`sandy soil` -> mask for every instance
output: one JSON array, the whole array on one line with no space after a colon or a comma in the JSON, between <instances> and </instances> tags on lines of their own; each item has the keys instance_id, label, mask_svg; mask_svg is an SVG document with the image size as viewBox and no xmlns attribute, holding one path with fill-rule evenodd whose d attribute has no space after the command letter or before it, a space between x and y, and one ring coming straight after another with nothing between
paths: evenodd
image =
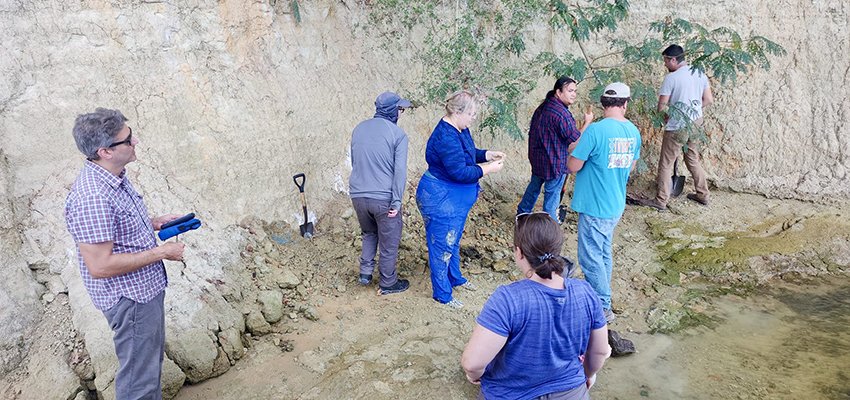
<instances>
[{"instance_id":1,"label":"sandy soil","mask_svg":"<svg viewBox=\"0 0 850 400\"><path fill-rule=\"evenodd\" d=\"M269 263L297 264L306 283L287 294L290 317L275 325L275 333L250 339L249 353L223 376L181 389L176 399L356 399L367 398L472 399L479 389L466 382L458 361L481 308L495 288L520 278L510 254L511 232L517 199L507 191L487 187L472 212L463 239L462 269L479 290L454 292L466 307L455 311L432 300L422 222L411 198L405 202L406 225L399 260L399 276L411 281L410 291L379 297L376 283L363 287L356 282L360 243L356 217L318 221L318 237L306 241L281 225L264 225L265 233L246 250L246 257L266 257ZM742 194L715 192L708 208L686 200L684 195L671 201L670 212L660 213L648 208L628 206L615 232L614 303L618 318L610 327L635 342L639 354L608 361L594 390L598 398L706 398L705 393L717 393L716 398L765 398L766 390L750 384L759 376L732 378L684 368L698 346L687 339L711 331L728 319L728 308L744 307L732 301L719 305L718 300L754 292L786 279L817 276L845 277L850 263L850 225L847 205L821 205ZM564 225L566 240L564 254L575 259L576 215L571 214ZM710 362L732 374L741 366L721 357ZM305 319L304 308L313 307L321 317L316 321ZM706 324L668 335L660 332L678 330L691 323ZM722 382L725 391L707 391ZM764 243L781 243L780 249ZM766 397L786 398L775 393Z\"/></svg>"}]
</instances>

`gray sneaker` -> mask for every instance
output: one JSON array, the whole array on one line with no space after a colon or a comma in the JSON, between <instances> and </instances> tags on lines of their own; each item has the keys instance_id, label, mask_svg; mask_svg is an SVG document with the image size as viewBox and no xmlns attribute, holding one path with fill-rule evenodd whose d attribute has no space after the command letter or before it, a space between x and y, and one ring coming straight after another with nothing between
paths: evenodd
<instances>
[{"instance_id":1,"label":"gray sneaker","mask_svg":"<svg viewBox=\"0 0 850 400\"><path fill-rule=\"evenodd\" d=\"M611 309L606 309L608 310L604 310L604 315L606 319L607 323L609 323L613 322L616 318L616 316Z\"/></svg>"},{"instance_id":2,"label":"gray sneaker","mask_svg":"<svg viewBox=\"0 0 850 400\"><path fill-rule=\"evenodd\" d=\"M361 273L359 276L359 283L363 285L367 285L371 283L372 277L371 275L363 274Z\"/></svg>"},{"instance_id":3,"label":"gray sneaker","mask_svg":"<svg viewBox=\"0 0 850 400\"><path fill-rule=\"evenodd\" d=\"M477 290L477 286L476 286L469 281L468 281L458 286L470 291L475 291Z\"/></svg>"}]
</instances>

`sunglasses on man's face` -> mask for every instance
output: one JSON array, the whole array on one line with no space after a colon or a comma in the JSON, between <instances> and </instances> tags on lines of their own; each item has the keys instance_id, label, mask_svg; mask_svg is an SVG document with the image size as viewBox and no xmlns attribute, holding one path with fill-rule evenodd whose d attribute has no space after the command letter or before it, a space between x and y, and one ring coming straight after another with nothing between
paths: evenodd
<instances>
[{"instance_id":1,"label":"sunglasses on man's face","mask_svg":"<svg viewBox=\"0 0 850 400\"><path fill-rule=\"evenodd\" d=\"M131 144L132 140L132 128L128 127L129 131L130 129L130 133L127 138L127 139L117 142L114 143L108 146L110 148L118 146L124 144Z\"/></svg>"}]
</instances>

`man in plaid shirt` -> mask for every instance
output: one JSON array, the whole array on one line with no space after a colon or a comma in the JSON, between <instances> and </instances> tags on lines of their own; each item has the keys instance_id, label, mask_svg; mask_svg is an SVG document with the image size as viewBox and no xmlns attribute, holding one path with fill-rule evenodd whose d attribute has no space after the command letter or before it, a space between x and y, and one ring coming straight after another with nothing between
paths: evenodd
<instances>
[{"instance_id":1,"label":"man in plaid shirt","mask_svg":"<svg viewBox=\"0 0 850 400\"><path fill-rule=\"evenodd\" d=\"M576 98L576 81L567 77L561 77L556 82L553 89L547 93L546 99L538 106L531 120L529 134L529 146L528 155L532 170L531 180L518 206L517 214L531 212L538 198L542 186L544 190L543 211L547 212L556 221L560 223L558 216L558 207L560 203L560 191L568 174L567 163L569 152L579 138L584 128L578 130L568 106L574 103ZM586 113L583 127L588 126L593 119L593 113Z\"/></svg>"},{"instance_id":2,"label":"man in plaid shirt","mask_svg":"<svg viewBox=\"0 0 850 400\"><path fill-rule=\"evenodd\" d=\"M68 230L76 243L80 269L84 284L95 306L104 313L114 334L114 342L119 362L119 368L115 379L116 399L161 399L160 383L165 341L164 318L164 291L167 284L166 272L162 260L182 260L183 244L170 242L158 246L154 233L163 224L179 217L176 213L150 219L141 195L136 192L126 175L125 166L136 159L135 147L138 142L120 111L98 108L94 113L78 115L72 132L78 148L88 158L66 200L65 217Z\"/></svg>"}]
</instances>

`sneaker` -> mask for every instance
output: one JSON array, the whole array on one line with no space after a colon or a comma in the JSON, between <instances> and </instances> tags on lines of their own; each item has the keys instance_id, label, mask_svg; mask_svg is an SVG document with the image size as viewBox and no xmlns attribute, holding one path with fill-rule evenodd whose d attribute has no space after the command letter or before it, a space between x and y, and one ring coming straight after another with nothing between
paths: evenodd
<instances>
[{"instance_id":1,"label":"sneaker","mask_svg":"<svg viewBox=\"0 0 850 400\"><path fill-rule=\"evenodd\" d=\"M604 310L604 315L606 319L607 323L609 323L613 322L616 318L616 316L611 309L606 309L608 310Z\"/></svg>"},{"instance_id":2,"label":"sneaker","mask_svg":"<svg viewBox=\"0 0 850 400\"><path fill-rule=\"evenodd\" d=\"M461 287L469 291L475 291L477 290L477 286L476 286L469 281L468 281L463 284L459 285Z\"/></svg>"},{"instance_id":3,"label":"sneaker","mask_svg":"<svg viewBox=\"0 0 850 400\"><path fill-rule=\"evenodd\" d=\"M459 309L463 307L463 303L455 299L453 299L448 302L444 304L448 305L450 308L455 309Z\"/></svg>"},{"instance_id":4,"label":"sneaker","mask_svg":"<svg viewBox=\"0 0 850 400\"><path fill-rule=\"evenodd\" d=\"M639 200L638 203L639 205L653 208L657 210L658 211L665 211L667 210L666 206L662 206L658 204L653 200L649 199L645 199L647 200Z\"/></svg>"},{"instance_id":5,"label":"sneaker","mask_svg":"<svg viewBox=\"0 0 850 400\"><path fill-rule=\"evenodd\" d=\"M362 274L362 272L359 276L359 283L365 285L366 285L370 284L372 279L372 275Z\"/></svg>"},{"instance_id":6,"label":"sneaker","mask_svg":"<svg viewBox=\"0 0 850 400\"><path fill-rule=\"evenodd\" d=\"M409 288L410 284L408 280L400 279L394 284L388 287L381 287L379 292L383 295L404 292Z\"/></svg>"},{"instance_id":7,"label":"sneaker","mask_svg":"<svg viewBox=\"0 0 850 400\"><path fill-rule=\"evenodd\" d=\"M695 193L690 193L686 195L688 199L696 202L701 204L705 206L709 206L709 201L705 200L705 201L700 199Z\"/></svg>"},{"instance_id":8,"label":"sneaker","mask_svg":"<svg viewBox=\"0 0 850 400\"><path fill-rule=\"evenodd\" d=\"M564 205L559 205L558 210L558 215L559 219L558 221L559 225L562 225L565 221L568 211L568 206Z\"/></svg>"}]
</instances>

